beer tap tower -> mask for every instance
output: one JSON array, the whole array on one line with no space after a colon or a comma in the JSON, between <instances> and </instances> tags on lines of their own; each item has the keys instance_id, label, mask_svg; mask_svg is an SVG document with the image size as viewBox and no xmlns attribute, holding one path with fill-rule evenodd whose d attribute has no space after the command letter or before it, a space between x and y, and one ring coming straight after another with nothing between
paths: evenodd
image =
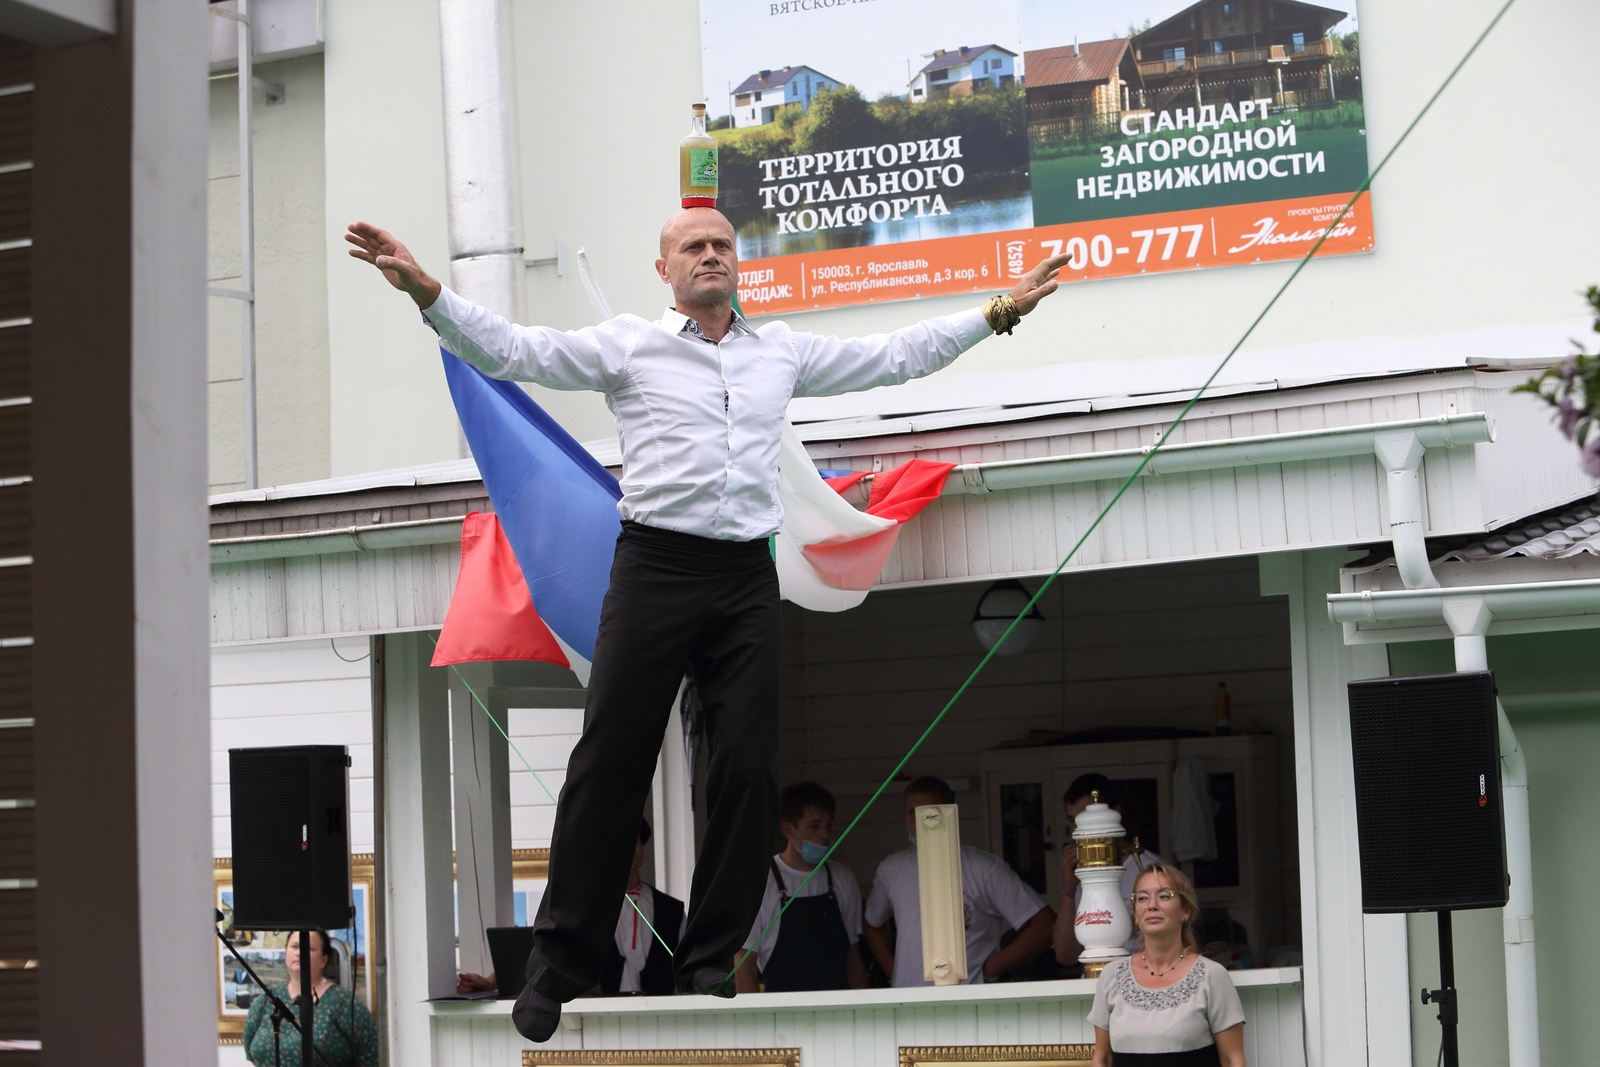
<instances>
[{"instance_id":1,"label":"beer tap tower","mask_svg":"<svg viewBox=\"0 0 1600 1067\"><path fill-rule=\"evenodd\" d=\"M1128 901L1122 899L1120 889L1123 867L1120 843L1126 834L1118 813L1100 800L1099 791L1093 791L1089 805L1077 816L1072 836L1076 844L1078 865L1075 872L1083 889L1075 919L1076 938L1083 949L1080 955L1085 977L1097 977L1109 962L1128 954L1125 944L1129 938L1132 927Z\"/></svg>"}]
</instances>

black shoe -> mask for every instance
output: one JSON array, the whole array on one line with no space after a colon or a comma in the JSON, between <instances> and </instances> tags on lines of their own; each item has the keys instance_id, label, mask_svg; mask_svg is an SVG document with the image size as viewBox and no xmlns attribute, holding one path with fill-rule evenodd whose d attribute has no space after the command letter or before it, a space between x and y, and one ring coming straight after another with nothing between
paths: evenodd
<instances>
[{"instance_id":1,"label":"black shoe","mask_svg":"<svg viewBox=\"0 0 1600 1067\"><path fill-rule=\"evenodd\" d=\"M679 994L693 994L713 996L729 999L735 997L737 991L735 983L728 971L709 966L696 969L690 976L679 976L676 983Z\"/></svg>"},{"instance_id":2,"label":"black shoe","mask_svg":"<svg viewBox=\"0 0 1600 1067\"><path fill-rule=\"evenodd\" d=\"M542 1043L548 1041L558 1026L561 1013L561 1004L534 990L530 983L523 990L516 1000L512 1014L515 1027L522 1036L533 1042Z\"/></svg>"}]
</instances>

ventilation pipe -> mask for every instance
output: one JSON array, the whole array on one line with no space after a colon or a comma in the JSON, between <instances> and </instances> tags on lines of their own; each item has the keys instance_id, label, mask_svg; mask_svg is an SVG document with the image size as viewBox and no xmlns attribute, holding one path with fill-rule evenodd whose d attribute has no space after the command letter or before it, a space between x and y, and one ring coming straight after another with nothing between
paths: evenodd
<instances>
[{"instance_id":1,"label":"ventilation pipe","mask_svg":"<svg viewBox=\"0 0 1600 1067\"><path fill-rule=\"evenodd\" d=\"M512 25L506 0L440 0L441 62L451 286L460 295L516 322L521 320L523 253L516 223L517 170L514 149L514 90L511 53ZM464 437L459 439L462 457L469 455Z\"/></svg>"}]
</instances>

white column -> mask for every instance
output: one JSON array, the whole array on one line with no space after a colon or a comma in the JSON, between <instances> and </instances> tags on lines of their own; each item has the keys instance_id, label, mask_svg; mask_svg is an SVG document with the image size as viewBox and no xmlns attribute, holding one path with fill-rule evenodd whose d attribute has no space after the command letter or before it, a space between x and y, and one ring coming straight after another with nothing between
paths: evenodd
<instances>
[{"instance_id":1,"label":"white column","mask_svg":"<svg viewBox=\"0 0 1600 1067\"><path fill-rule=\"evenodd\" d=\"M693 875L696 850L689 771L685 757L683 725L680 713L682 690L681 685L666 729L652 790L652 816L654 856L657 888L681 900L687 900Z\"/></svg>"},{"instance_id":2,"label":"white column","mask_svg":"<svg viewBox=\"0 0 1600 1067\"><path fill-rule=\"evenodd\" d=\"M431 1024L424 1001L453 994L455 983L454 920L452 902L450 760L446 671L428 666L432 643L417 633L390 635L386 641L385 763L387 810L379 815L384 819L387 856L389 998L385 1008L390 1017L391 1067L432 1064Z\"/></svg>"},{"instance_id":3,"label":"white column","mask_svg":"<svg viewBox=\"0 0 1600 1067\"><path fill-rule=\"evenodd\" d=\"M1362 915L1351 747L1346 689L1349 681L1388 674L1382 646L1345 646L1341 627L1329 621L1325 597L1339 588L1338 570L1349 554L1339 549L1296 554L1288 560L1297 804L1299 831L1307 1045L1309 1067L1336 1067L1367 1062L1370 1049L1409 1045L1409 1027L1389 1035L1368 1027L1380 1021L1368 1017L1367 926ZM1392 957L1384 962L1383 974L1392 973L1396 963ZM1402 946L1398 974L1406 981Z\"/></svg>"},{"instance_id":4,"label":"white column","mask_svg":"<svg viewBox=\"0 0 1600 1067\"><path fill-rule=\"evenodd\" d=\"M450 672L449 691L456 856L459 965L462 970L485 975L494 970L483 931L490 926L512 926L513 914L508 746L505 738L487 718L491 712L503 728L507 711L493 708L490 685L492 670L489 664L466 664Z\"/></svg>"}]
</instances>

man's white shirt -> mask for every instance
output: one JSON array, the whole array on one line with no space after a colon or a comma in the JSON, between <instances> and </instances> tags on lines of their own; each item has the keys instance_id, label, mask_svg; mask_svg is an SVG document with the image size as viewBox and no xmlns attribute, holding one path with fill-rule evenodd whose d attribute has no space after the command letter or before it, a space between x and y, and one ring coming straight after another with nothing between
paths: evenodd
<instances>
[{"instance_id":1,"label":"man's white shirt","mask_svg":"<svg viewBox=\"0 0 1600 1067\"><path fill-rule=\"evenodd\" d=\"M830 861L826 865L826 872L820 870L802 890L795 892L810 872L789 867L779 855L773 858L784 881L784 892L790 896L802 899L825 895L828 890L828 873L832 878L832 884L849 944L859 942L861 932L862 902L858 884L853 872L842 864ZM751 947L782 907L770 868L760 909L751 932L744 944L745 949ZM762 939L756 952L756 965L764 971L777 944L782 928L782 918Z\"/></svg>"},{"instance_id":2,"label":"man's white shirt","mask_svg":"<svg viewBox=\"0 0 1600 1067\"><path fill-rule=\"evenodd\" d=\"M664 529L722 540L753 541L776 533L783 519L777 484L779 443L788 403L792 397L833 395L903 382L941 369L992 332L979 309L930 319L889 333L848 340L798 332L777 321L752 329L740 319L721 342L712 343L684 327L691 320L669 309L657 323L627 314L573 332L515 324L442 288L439 298L423 314L448 350L494 378L533 382L556 389L601 391L615 417L623 458L621 517Z\"/></svg>"},{"instance_id":3,"label":"man's white shirt","mask_svg":"<svg viewBox=\"0 0 1600 1067\"><path fill-rule=\"evenodd\" d=\"M964 844L961 849L963 894L966 917L967 984L984 983L982 964L998 949L1006 925L1019 930L1045 906L1045 901L996 855ZM920 898L916 848L911 847L886 857L879 866L865 909L865 921L880 928L893 916L896 927L895 964L892 984L896 987L932 985L923 975L920 916Z\"/></svg>"},{"instance_id":4,"label":"man's white shirt","mask_svg":"<svg viewBox=\"0 0 1600 1067\"><path fill-rule=\"evenodd\" d=\"M655 937L648 924L655 924L653 893L643 891L646 887L642 884L639 890L626 892L614 934L614 944L624 962L618 992L633 993L641 991L641 975ZM680 940L686 921L686 916L677 933Z\"/></svg>"}]
</instances>

